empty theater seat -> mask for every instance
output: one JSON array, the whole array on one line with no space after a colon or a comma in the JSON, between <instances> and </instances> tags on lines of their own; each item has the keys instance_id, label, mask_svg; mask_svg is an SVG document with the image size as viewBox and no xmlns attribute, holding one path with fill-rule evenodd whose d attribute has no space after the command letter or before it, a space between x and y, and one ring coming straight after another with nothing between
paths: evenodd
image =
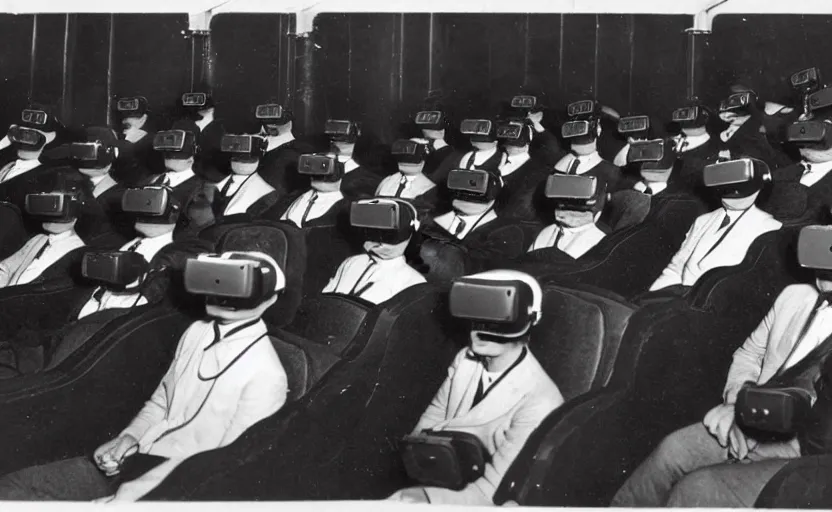
<instances>
[{"instance_id":1,"label":"empty theater seat","mask_svg":"<svg viewBox=\"0 0 832 512\"><path fill-rule=\"evenodd\" d=\"M313 372L329 366L329 370L307 381L308 390L301 399L251 428L230 446L192 457L145 498L154 500L279 499L342 499L386 492L383 484L390 481L391 468L397 468L396 443L416 422L447 374L447 367L461 346L446 338L442 323L448 315L445 296L429 284L411 287L389 301L372 307L352 340L336 340L337 332L310 326L307 334L317 330L318 341L279 331L273 337L296 346L293 359L304 352L302 358ZM361 304L351 297L321 297L334 302L319 307L319 311L338 309L354 312ZM305 373L292 368L288 374L294 378Z\"/></svg>"}]
</instances>

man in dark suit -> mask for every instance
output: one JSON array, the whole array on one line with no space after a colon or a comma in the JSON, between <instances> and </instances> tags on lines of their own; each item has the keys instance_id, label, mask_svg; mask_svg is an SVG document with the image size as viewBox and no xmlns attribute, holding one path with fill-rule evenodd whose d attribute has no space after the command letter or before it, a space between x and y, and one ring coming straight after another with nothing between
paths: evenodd
<instances>
[{"instance_id":1,"label":"man in dark suit","mask_svg":"<svg viewBox=\"0 0 832 512\"><path fill-rule=\"evenodd\" d=\"M329 137L332 147L332 151L337 155L337 159L343 164L344 175L341 181L341 190L346 198L354 200L373 197L383 177L362 165L356 159L355 150L356 144L362 135L360 123L349 120L342 120L328 119L325 126L325 134Z\"/></svg>"},{"instance_id":2,"label":"man in dark suit","mask_svg":"<svg viewBox=\"0 0 832 512\"><path fill-rule=\"evenodd\" d=\"M268 144L265 155L260 159L259 175L282 196L295 193L299 190L305 189L308 184L297 171L298 160L301 154L314 152L311 146L296 139L293 133L293 123L294 117L291 111L276 103L268 103L256 106L255 116L261 124L261 135L265 136Z\"/></svg>"},{"instance_id":3,"label":"man in dark suit","mask_svg":"<svg viewBox=\"0 0 832 512\"><path fill-rule=\"evenodd\" d=\"M414 118L414 123L421 132L422 137L428 141L428 150L423 171L424 175L430 179L445 159L449 157L455 151L454 147L447 142L446 137L447 129L450 125L449 119L441 104L435 102L426 102L423 110L417 113Z\"/></svg>"},{"instance_id":4,"label":"man in dark suit","mask_svg":"<svg viewBox=\"0 0 832 512\"><path fill-rule=\"evenodd\" d=\"M221 152L221 138L226 133L222 122L215 117L215 104L212 96L205 87L203 92L192 92L183 94L180 100L185 119L193 122L197 129L197 142L200 148L198 158L198 165L195 169L200 176L209 181L219 181L227 174L228 158Z\"/></svg>"},{"instance_id":5,"label":"man in dark suit","mask_svg":"<svg viewBox=\"0 0 832 512\"><path fill-rule=\"evenodd\" d=\"M497 200L496 208L499 214L509 218L531 221L537 221L537 212L535 206L535 193L546 180L549 174L549 169L544 163L533 156L529 150L535 137L533 128L528 121L509 120L499 123L497 127L497 135L506 156L505 160L498 168L504 183L503 188Z\"/></svg>"},{"instance_id":6,"label":"man in dark suit","mask_svg":"<svg viewBox=\"0 0 832 512\"><path fill-rule=\"evenodd\" d=\"M127 186L134 186L143 182L149 177L153 170L161 166L161 155L153 149L153 141L155 133L151 126L149 117L151 112L147 100L144 96L119 98L116 103L116 117L118 121L117 131L118 139L117 145L119 153L111 174L118 181L123 183Z\"/></svg>"},{"instance_id":7,"label":"man in dark suit","mask_svg":"<svg viewBox=\"0 0 832 512\"><path fill-rule=\"evenodd\" d=\"M676 151L679 155L681 166L672 181L692 191L701 192L704 187L701 176L703 170L706 166L717 162L719 158L720 146L719 141L711 136L708 130L708 125L711 118L710 110L703 104L699 102L691 102L686 106L675 110L672 115L672 122L680 128L681 132L676 138Z\"/></svg>"},{"instance_id":8,"label":"man in dark suit","mask_svg":"<svg viewBox=\"0 0 832 512\"><path fill-rule=\"evenodd\" d=\"M497 124L496 119L490 118L471 119L464 119L460 125L460 130L463 135L468 137L473 149L467 152L455 151L444 160L433 174L429 177L443 189L449 173L456 169L483 170L494 173L499 173L498 167L505 161L505 155L499 148L497 134Z\"/></svg>"}]
</instances>

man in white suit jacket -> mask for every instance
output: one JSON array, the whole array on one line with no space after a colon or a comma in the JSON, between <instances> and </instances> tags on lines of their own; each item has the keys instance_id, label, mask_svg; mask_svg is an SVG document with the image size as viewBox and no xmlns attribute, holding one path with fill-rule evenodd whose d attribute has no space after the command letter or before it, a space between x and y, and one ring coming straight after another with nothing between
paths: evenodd
<instances>
[{"instance_id":1,"label":"man in white suit jacket","mask_svg":"<svg viewBox=\"0 0 832 512\"><path fill-rule=\"evenodd\" d=\"M267 335L267 328L260 316L278 299L278 292L285 287L285 277L273 257L257 252L235 253L249 260L262 261L276 276L275 293L263 299L254 307L235 309L212 303L206 303L207 318L193 323L181 338L172 363L155 392L135 418L117 437L99 447L92 458L80 457L25 469L0 478L0 500L103 500L136 501L155 487L186 458L201 452L228 445L254 424L278 411L285 403L287 391L287 376ZM142 467L151 462L149 470L135 471L139 476L127 482L116 476L136 458ZM224 253L221 258L228 259L233 253Z\"/></svg>"},{"instance_id":2,"label":"man in white suit jacket","mask_svg":"<svg viewBox=\"0 0 832 512\"><path fill-rule=\"evenodd\" d=\"M449 369L447 378L414 429L414 435L426 429L434 430L468 432L475 435L483 442L492 460L486 464L484 475L458 491L435 487L414 487L398 491L388 499L410 502L480 505L492 505L495 491L507 470L531 434L545 417L562 404L564 400L558 388L528 348L529 328L540 319L542 291L538 283L530 276L516 271L497 270L469 276L473 279L492 280L520 280L530 285L534 297L530 311L530 320L523 331L496 341L494 333L472 331L469 346L458 353ZM480 401L474 405L477 395L483 396Z\"/></svg>"},{"instance_id":3,"label":"man in white suit jacket","mask_svg":"<svg viewBox=\"0 0 832 512\"><path fill-rule=\"evenodd\" d=\"M759 442L745 435L736 423L734 408L738 392L746 382L764 384L782 369L791 367L832 334L832 308L826 298L832 290L832 281L818 277L816 284L798 284L785 287L763 320L734 354L724 390L722 403L708 412L703 421L678 430L665 438L659 446L635 471L615 496L612 506L662 507L693 506L751 507L769 479L792 458L801 456L797 438L782 442ZM730 458L745 464L727 464Z\"/></svg>"},{"instance_id":4,"label":"man in white suit jacket","mask_svg":"<svg viewBox=\"0 0 832 512\"><path fill-rule=\"evenodd\" d=\"M768 169L755 170L758 174L754 181L737 186L743 191L722 195L722 203L723 207L698 217L690 228L682 245L662 273L650 287L650 292L676 285L691 286L706 272L715 268L737 265L742 262L751 244L762 234L780 229L782 224L767 213L759 209L755 204L764 183L770 179Z\"/></svg>"}]
</instances>

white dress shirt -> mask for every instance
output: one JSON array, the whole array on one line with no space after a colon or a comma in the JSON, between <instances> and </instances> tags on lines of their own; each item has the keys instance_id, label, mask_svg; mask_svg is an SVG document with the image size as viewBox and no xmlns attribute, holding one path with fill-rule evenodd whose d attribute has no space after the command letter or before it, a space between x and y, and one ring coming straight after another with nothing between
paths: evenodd
<instances>
[{"instance_id":1,"label":"white dress shirt","mask_svg":"<svg viewBox=\"0 0 832 512\"><path fill-rule=\"evenodd\" d=\"M578 259L601 241L606 235L594 223L590 223L577 228L563 228L556 224L552 224L544 228L538 235L528 252L541 249L552 247L560 231L564 232L558 241L557 248L573 257L573 258Z\"/></svg>"},{"instance_id":2,"label":"white dress shirt","mask_svg":"<svg viewBox=\"0 0 832 512\"><path fill-rule=\"evenodd\" d=\"M344 155L340 155L336 158L344 165L344 173L347 174L352 171L359 167L359 164L350 156Z\"/></svg>"},{"instance_id":3,"label":"white dress shirt","mask_svg":"<svg viewBox=\"0 0 832 512\"><path fill-rule=\"evenodd\" d=\"M718 267L726 267L736 265L742 262L749 248L757 237L767 232L778 230L782 224L767 213L752 205L744 216L742 211L727 210L730 221L728 226L719 228L726 214L726 210L721 208L700 216L694 222L681 246L668 265L649 289L653 291L674 285L692 286L705 272ZM722 235L730 229L730 233L722 240Z\"/></svg>"},{"instance_id":4,"label":"white dress shirt","mask_svg":"<svg viewBox=\"0 0 832 512\"><path fill-rule=\"evenodd\" d=\"M90 177L93 187L93 194L95 198L100 197L103 193L112 188L117 184L116 180L108 173L102 176L94 177Z\"/></svg>"},{"instance_id":5,"label":"white dress shirt","mask_svg":"<svg viewBox=\"0 0 832 512\"><path fill-rule=\"evenodd\" d=\"M122 433L130 435L139 441L139 453L154 455L170 459L138 478L120 486L115 496L116 500L135 501L158 485L167 475L187 457L230 444L252 425L276 413L285 403L287 392L287 375L267 334L266 325L261 320L249 326L250 319L220 327L221 341L214 343L214 321L201 320L193 323L180 339L173 361L155 392L132 422ZM215 377L225 370L221 377Z\"/></svg>"},{"instance_id":6,"label":"white dress shirt","mask_svg":"<svg viewBox=\"0 0 832 512\"><path fill-rule=\"evenodd\" d=\"M618 152L613 160L613 164L618 167L625 167L628 163L628 156L631 145L629 142Z\"/></svg>"},{"instance_id":7,"label":"white dress shirt","mask_svg":"<svg viewBox=\"0 0 832 512\"><path fill-rule=\"evenodd\" d=\"M247 176L243 175L231 174L217 184L216 187L221 192L230 181L232 181L226 195L231 198L224 211L224 215L231 215L245 213L256 202L263 197L275 190L272 186L265 182L259 174L257 172Z\"/></svg>"},{"instance_id":8,"label":"white dress shirt","mask_svg":"<svg viewBox=\"0 0 832 512\"><path fill-rule=\"evenodd\" d=\"M804 166L804 171L802 176L800 179L800 183L807 187L811 187L825 177L832 169L832 161L820 163L809 163L804 161L800 163Z\"/></svg>"},{"instance_id":9,"label":"white dress shirt","mask_svg":"<svg viewBox=\"0 0 832 512\"><path fill-rule=\"evenodd\" d=\"M498 149L496 148L497 147L482 151L469 151L461 158L457 168L464 169L468 169L467 164L473 153L474 157L473 166L478 166L483 164L497 153Z\"/></svg>"},{"instance_id":10,"label":"white dress shirt","mask_svg":"<svg viewBox=\"0 0 832 512\"><path fill-rule=\"evenodd\" d=\"M287 220L292 222L297 226L302 228L305 223L323 216L337 203L344 197L340 190L329 192L318 192L312 188L293 201L293 202L282 216L280 220ZM316 197L306 217L305 222L302 222L304 214L312 200L314 194Z\"/></svg>"},{"instance_id":11,"label":"white dress shirt","mask_svg":"<svg viewBox=\"0 0 832 512\"><path fill-rule=\"evenodd\" d=\"M677 136L674 138L676 142L676 151L679 153L685 153L701 147L710 141L710 134L706 133L705 134L692 136Z\"/></svg>"},{"instance_id":12,"label":"white dress shirt","mask_svg":"<svg viewBox=\"0 0 832 512\"><path fill-rule=\"evenodd\" d=\"M645 193L648 186L650 187L653 196L657 195L663 191L667 188L667 182L660 182L648 183L644 181L641 181L636 183L633 187L633 189L639 192Z\"/></svg>"},{"instance_id":13,"label":"white dress shirt","mask_svg":"<svg viewBox=\"0 0 832 512\"><path fill-rule=\"evenodd\" d=\"M276 136L266 136L267 144L267 153L276 149L296 139L295 138L294 135L290 132L284 134Z\"/></svg>"},{"instance_id":14,"label":"white dress shirt","mask_svg":"<svg viewBox=\"0 0 832 512\"><path fill-rule=\"evenodd\" d=\"M196 176L192 169L189 169L184 171L179 172L169 171L165 172L162 176L164 176L163 180L169 181L168 186L174 188L180 185L186 181ZM152 183L156 183L156 180L160 178L157 177L153 179Z\"/></svg>"},{"instance_id":15,"label":"white dress shirt","mask_svg":"<svg viewBox=\"0 0 832 512\"><path fill-rule=\"evenodd\" d=\"M394 197L399 188L400 184L405 180L405 186L400 196L401 198L412 199L416 198L435 188L437 185L421 173L413 175L405 175L400 172L396 172L382 180L375 193L375 196Z\"/></svg>"},{"instance_id":16,"label":"white dress shirt","mask_svg":"<svg viewBox=\"0 0 832 512\"><path fill-rule=\"evenodd\" d=\"M214 121L214 112L209 112L208 114L204 115L202 119L194 121L198 127L200 131L203 131L210 123Z\"/></svg>"},{"instance_id":17,"label":"white dress shirt","mask_svg":"<svg viewBox=\"0 0 832 512\"><path fill-rule=\"evenodd\" d=\"M85 245L74 229L58 234L51 234L47 235L49 245L41 255L40 257L32 261L30 265L23 271L17 284L24 284L32 282L37 278L48 268L73 250Z\"/></svg>"},{"instance_id":18,"label":"white dress shirt","mask_svg":"<svg viewBox=\"0 0 832 512\"><path fill-rule=\"evenodd\" d=\"M24 160L22 159L17 159L17 160L8 164L0 172L0 184L30 171L40 166L41 162L37 159Z\"/></svg>"},{"instance_id":19,"label":"white dress shirt","mask_svg":"<svg viewBox=\"0 0 832 512\"><path fill-rule=\"evenodd\" d=\"M434 222L459 240L463 240L469 233L497 219L497 216L493 209L483 214L471 215L459 215L454 211L435 217ZM461 221L465 223L462 230L459 234L455 234Z\"/></svg>"},{"instance_id":20,"label":"white dress shirt","mask_svg":"<svg viewBox=\"0 0 832 512\"><path fill-rule=\"evenodd\" d=\"M509 176L527 162L529 161L530 157L528 152L524 152L517 155L511 156L506 155L503 161L499 167L499 171L503 177Z\"/></svg>"},{"instance_id":21,"label":"white dress shirt","mask_svg":"<svg viewBox=\"0 0 832 512\"><path fill-rule=\"evenodd\" d=\"M147 304L147 300L139 293L131 291L125 291L105 290L99 301L96 296L103 287L99 286L92 294L78 315L78 320L98 311L119 308L129 308ZM123 245L119 250L126 251L138 243L139 245L135 247L134 252L141 254L149 264L162 248L173 243L173 233L171 232L151 238L138 237ZM128 288L135 288L138 284L138 280L128 285Z\"/></svg>"},{"instance_id":22,"label":"white dress shirt","mask_svg":"<svg viewBox=\"0 0 832 512\"><path fill-rule=\"evenodd\" d=\"M814 349L818 346L832 334L832 308L827 301L823 301L807 330L805 335L798 341L796 346L784 364L783 369L787 369L800 361Z\"/></svg>"},{"instance_id":23,"label":"white dress shirt","mask_svg":"<svg viewBox=\"0 0 832 512\"><path fill-rule=\"evenodd\" d=\"M737 124L733 124L729 125L727 129L720 133L720 138L723 142L727 142L732 138L742 125L750 119L750 116L746 116L742 121Z\"/></svg>"},{"instance_id":24,"label":"white dress shirt","mask_svg":"<svg viewBox=\"0 0 832 512\"><path fill-rule=\"evenodd\" d=\"M596 150L595 152L588 155L579 156L572 153L569 153L562 158L555 166L556 170L562 173L568 173L575 159L579 159L579 164L576 173L578 175L584 174L590 171L603 161L603 159Z\"/></svg>"},{"instance_id":25,"label":"white dress shirt","mask_svg":"<svg viewBox=\"0 0 832 512\"><path fill-rule=\"evenodd\" d=\"M437 151L449 145L443 140L445 139L432 139L431 142L432 147L434 151Z\"/></svg>"},{"instance_id":26,"label":"white dress shirt","mask_svg":"<svg viewBox=\"0 0 832 512\"><path fill-rule=\"evenodd\" d=\"M386 260L377 258L365 253L347 258L339 267L334 275L321 293L336 293L355 296L377 304L387 301L405 289L425 282L425 278L406 263L404 256Z\"/></svg>"}]
</instances>

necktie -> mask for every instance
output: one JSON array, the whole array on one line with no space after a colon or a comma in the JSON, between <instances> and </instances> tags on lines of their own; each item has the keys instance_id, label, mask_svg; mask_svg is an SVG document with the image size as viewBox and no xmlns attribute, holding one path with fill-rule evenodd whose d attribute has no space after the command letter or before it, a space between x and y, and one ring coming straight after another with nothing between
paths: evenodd
<instances>
[{"instance_id":1,"label":"necktie","mask_svg":"<svg viewBox=\"0 0 832 512\"><path fill-rule=\"evenodd\" d=\"M653 191L650 186L646 186L644 192L645 194L653 196Z\"/></svg>"},{"instance_id":2,"label":"necktie","mask_svg":"<svg viewBox=\"0 0 832 512\"><path fill-rule=\"evenodd\" d=\"M166 174L168 173L164 173L156 178L154 181L153 185L160 186L169 186L170 184L170 177Z\"/></svg>"},{"instance_id":3,"label":"necktie","mask_svg":"<svg viewBox=\"0 0 832 512\"><path fill-rule=\"evenodd\" d=\"M51 245L51 240L47 239L46 243L43 245L34 258L34 260L37 260L41 258L46 251Z\"/></svg>"},{"instance_id":4,"label":"necktie","mask_svg":"<svg viewBox=\"0 0 832 512\"><path fill-rule=\"evenodd\" d=\"M726 227L730 224L730 218L728 214L726 213L717 231L724 229Z\"/></svg>"},{"instance_id":5,"label":"necktie","mask_svg":"<svg viewBox=\"0 0 832 512\"><path fill-rule=\"evenodd\" d=\"M455 236L459 236L464 230L466 226L466 222L462 219L458 217L455 218L459 221L458 222L457 227L455 228L453 233Z\"/></svg>"},{"instance_id":6,"label":"necktie","mask_svg":"<svg viewBox=\"0 0 832 512\"><path fill-rule=\"evenodd\" d=\"M564 232L562 228L558 228L552 236L550 240L551 242L550 247L557 248L558 248L558 244L564 234Z\"/></svg>"},{"instance_id":7,"label":"necktie","mask_svg":"<svg viewBox=\"0 0 832 512\"><path fill-rule=\"evenodd\" d=\"M472 151L471 155L466 164L465 168L467 169L471 169L474 165L476 153L476 151Z\"/></svg>"},{"instance_id":8,"label":"necktie","mask_svg":"<svg viewBox=\"0 0 832 512\"><path fill-rule=\"evenodd\" d=\"M313 191L306 209L301 219L300 226L301 228L305 224L306 220L309 215L312 208L318 196L318 191Z\"/></svg>"},{"instance_id":9,"label":"necktie","mask_svg":"<svg viewBox=\"0 0 832 512\"><path fill-rule=\"evenodd\" d=\"M801 166L802 165L804 169L803 171L803 175L805 175L811 172L812 168L812 165L807 162L801 162Z\"/></svg>"},{"instance_id":10,"label":"necktie","mask_svg":"<svg viewBox=\"0 0 832 512\"><path fill-rule=\"evenodd\" d=\"M578 169L580 165L580 159L576 157L571 164L569 169L567 173L568 174L572 175L577 174Z\"/></svg>"},{"instance_id":11,"label":"necktie","mask_svg":"<svg viewBox=\"0 0 832 512\"><path fill-rule=\"evenodd\" d=\"M395 197L401 197L401 195L405 189L406 189L409 182L405 176L402 176L397 190L395 194Z\"/></svg>"},{"instance_id":12,"label":"necktie","mask_svg":"<svg viewBox=\"0 0 832 512\"><path fill-rule=\"evenodd\" d=\"M484 397L483 381L481 377L472 403L471 408L474 408L477 404L481 402Z\"/></svg>"},{"instance_id":13,"label":"necktie","mask_svg":"<svg viewBox=\"0 0 832 512\"><path fill-rule=\"evenodd\" d=\"M141 244L143 240L141 239L139 239L127 249L127 252L135 252Z\"/></svg>"},{"instance_id":14,"label":"necktie","mask_svg":"<svg viewBox=\"0 0 832 512\"><path fill-rule=\"evenodd\" d=\"M782 373L783 371L801 360L811 349L807 351L805 349L799 358L795 357L804 341L808 332L818 313L825 304L828 308L829 300L828 295L821 293L818 297L811 312L798 337L796 342L781 368L778 372L778 374Z\"/></svg>"},{"instance_id":15,"label":"necktie","mask_svg":"<svg viewBox=\"0 0 832 512\"><path fill-rule=\"evenodd\" d=\"M16 166L16 162L12 162L2 171L0 171L0 183L4 182L7 178L8 176L15 167Z\"/></svg>"},{"instance_id":16,"label":"necktie","mask_svg":"<svg viewBox=\"0 0 832 512\"><path fill-rule=\"evenodd\" d=\"M368 278L370 272L378 263L372 258L370 258L370 262L359 277L349 294L349 295L360 296L373 284L371 282L363 283L361 282L366 278Z\"/></svg>"},{"instance_id":17,"label":"necktie","mask_svg":"<svg viewBox=\"0 0 832 512\"><path fill-rule=\"evenodd\" d=\"M231 186L232 186L234 179L234 175L231 175L226 183L220 192L220 195L223 199L227 196Z\"/></svg>"}]
</instances>

